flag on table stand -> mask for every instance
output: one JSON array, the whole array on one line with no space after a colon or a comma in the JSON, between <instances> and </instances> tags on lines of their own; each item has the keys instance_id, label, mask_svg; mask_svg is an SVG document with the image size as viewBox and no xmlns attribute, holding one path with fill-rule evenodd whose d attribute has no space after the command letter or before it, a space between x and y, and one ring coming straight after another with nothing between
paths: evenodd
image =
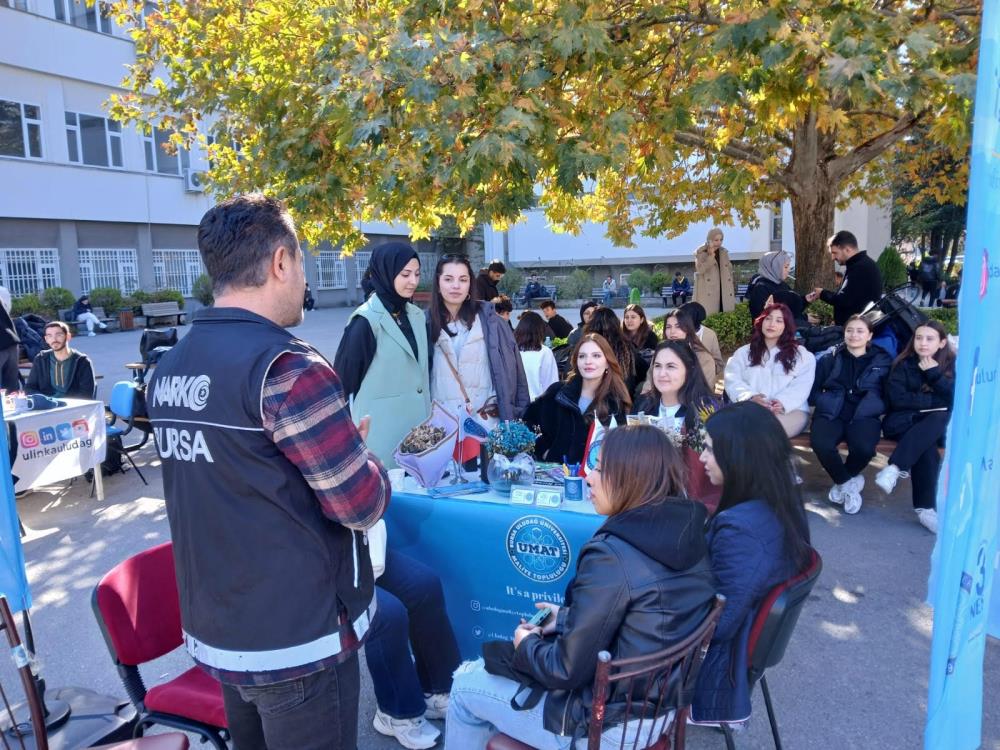
<instances>
[{"instance_id":1,"label":"flag on table stand","mask_svg":"<svg viewBox=\"0 0 1000 750\"><path fill-rule=\"evenodd\" d=\"M460 412L458 416L459 427L453 459L463 464L480 456L480 446L486 441L488 434L484 427L472 416Z\"/></svg>"},{"instance_id":2,"label":"flag on table stand","mask_svg":"<svg viewBox=\"0 0 1000 750\"><path fill-rule=\"evenodd\" d=\"M1000 403L997 389L1000 342L994 327L1000 308L1000 176L1000 105L995 72L1000 64L1000 17L996 3L984 3L974 119L966 247L959 304L961 324L953 410L947 438L946 462L938 490L939 533L932 560L929 599L934 608L927 723L924 735L924 750L971 750L981 746L983 697L983 663L987 633L1000 636L1000 589L992 590L997 570L998 500L1000 496L1000 424L996 419Z\"/></svg>"}]
</instances>

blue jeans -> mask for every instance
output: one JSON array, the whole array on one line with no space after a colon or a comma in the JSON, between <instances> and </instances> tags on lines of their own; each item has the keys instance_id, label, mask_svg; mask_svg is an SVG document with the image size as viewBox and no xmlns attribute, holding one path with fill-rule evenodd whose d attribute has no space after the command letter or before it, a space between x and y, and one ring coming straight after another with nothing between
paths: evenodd
<instances>
[{"instance_id":1,"label":"blue jeans","mask_svg":"<svg viewBox=\"0 0 1000 750\"><path fill-rule=\"evenodd\" d=\"M359 662L356 653L343 663L300 678L270 685L254 686L239 686L223 685L223 695L227 719L235 750L357 750L357 723L360 686Z\"/></svg>"},{"instance_id":2,"label":"blue jeans","mask_svg":"<svg viewBox=\"0 0 1000 750\"><path fill-rule=\"evenodd\" d=\"M573 746L572 737L558 735L545 729L543 725L544 697L533 709L518 711L511 708L510 701L520 686L509 679L488 674L480 660L464 667L454 678L445 730L444 750L483 750L491 736L500 732L540 750L568 750ZM602 735L601 747L608 750L621 748L623 728L619 725L608 728ZM631 747L635 740L634 727L630 725L626 730L626 747ZM587 739L585 735L575 743L578 750L587 747ZM642 726L641 733L644 738L652 727L648 719ZM661 732L665 722L660 720L656 729Z\"/></svg>"},{"instance_id":3,"label":"blue jeans","mask_svg":"<svg viewBox=\"0 0 1000 750\"><path fill-rule=\"evenodd\" d=\"M449 693L452 683L452 674L461 661L456 639L448 618L440 578L426 565L395 551L387 549L385 570L376 583L377 610L365 647L366 662L372 678L376 700L380 710L394 718L405 719L422 716L426 709L424 694Z\"/></svg>"}]
</instances>

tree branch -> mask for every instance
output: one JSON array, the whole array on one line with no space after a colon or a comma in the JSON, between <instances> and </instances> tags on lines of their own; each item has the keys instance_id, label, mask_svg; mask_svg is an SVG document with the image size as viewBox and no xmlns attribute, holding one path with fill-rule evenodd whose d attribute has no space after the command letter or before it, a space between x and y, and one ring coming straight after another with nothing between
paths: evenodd
<instances>
[{"instance_id":1,"label":"tree branch","mask_svg":"<svg viewBox=\"0 0 1000 750\"><path fill-rule=\"evenodd\" d=\"M765 166L765 160L763 156L749 145L736 141L732 141L717 151L732 158L760 166ZM706 137L696 132L686 131L678 131L673 134L674 140L681 144L704 149L708 151L716 150ZM783 186L790 187L784 175L779 173L769 177Z\"/></svg>"},{"instance_id":2,"label":"tree branch","mask_svg":"<svg viewBox=\"0 0 1000 750\"><path fill-rule=\"evenodd\" d=\"M845 155L832 159L828 164L828 173L833 183L838 185L840 181L877 157L911 130L923 116L926 111L918 113L909 113L896 121L892 128L870 139Z\"/></svg>"}]
</instances>

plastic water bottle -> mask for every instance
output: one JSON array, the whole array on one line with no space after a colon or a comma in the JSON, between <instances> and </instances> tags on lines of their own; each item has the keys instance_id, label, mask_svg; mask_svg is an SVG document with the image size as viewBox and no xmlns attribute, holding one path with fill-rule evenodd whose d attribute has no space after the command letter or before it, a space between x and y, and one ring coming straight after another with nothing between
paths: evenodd
<instances>
[{"instance_id":1,"label":"plastic water bottle","mask_svg":"<svg viewBox=\"0 0 1000 750\"><path fill-rule=\"evenodd\" d=\"M550 336L546 336L544 342L544 346L550 349L552 345L552 341Z\"/></svg>"}]
</instances>

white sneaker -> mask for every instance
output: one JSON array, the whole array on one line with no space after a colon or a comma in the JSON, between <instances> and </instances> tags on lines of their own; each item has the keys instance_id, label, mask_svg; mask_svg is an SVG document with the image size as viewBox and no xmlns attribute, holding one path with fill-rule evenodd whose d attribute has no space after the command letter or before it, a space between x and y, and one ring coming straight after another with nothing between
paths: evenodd
<instances>
[{"instance_id":1,"label":"white sneaker","mask_svg":"<svg viewBox=\"0 0 1000 750\"><path fill-rule=\"evenodd\" d=\"M897 483L898 479L908 477L910 473L901 470L893 464L889 464L877 473L875 480L876 484L888 494L891 494Z\"/></svg>"},{"instance_id":2,"label":"white sneaker","mask_svg":"<svg viewBox=\"0 0 1000 750\"><path fill-rule=\"evenodd\" d=\"M409 719L395 719L376 708L373 724L375 730L381 734L395 738L398 743L410 750L427 750L435 745L440 735L440 731L421 717Z\"/></svg>"},{"instance_id":3,"label":"white sneaker","mask_svg":"<svg viewBox=\"0 0 1000 750\"><path fill-rule=\"evenodd\" d=\"M425 701L427 709L424 715L426 719L445 719L449 706L449 693L439 693L437 694L425 694Z\"/></svg>"},{"instance_id":4,"label":"white sneaker","mask_svg":"<svg viewBox=\"0 0 1000 750\"><path fill-rule=\"evenodd\" d=\"M858 475L848 480L844 487L860 494L863 490L865 485L865 479L863 475Z\"/></svg>"},{"instance_id":5,"label":"white sneaker","mask_svg":"<svg viewBox=\"0 0 1000 750\"><path fill-rule=\"evenodd\" d=\"M851 515L856 514L861 510L863 500L860 492L854 491L849 488L844 490L844 512Z\"/></svg>"},{"instance_id":6,"label":"white sneaker","mask_svg":"<svg viewBox=\"0 0 1000 750\"><path fill-rule=\"evenodd\" d=\"M844 502L844 494L847 483L842 484L834 484L828 494L828 499L832 504L842 505Z\"/></svg>"},{"instance_id":7,"label":"white sneaker","mask_svg":"<svg viewBox=\"0 0 1000 750\"><path fill-rule=\"evenodd\" d=\"M89 331L87 335L90 337L92 337L96 336L96 333L92 331Z\"/></svg>"},{"instance_id":8,"label":"white sneaker","mask_svg":"<svg viewBox=\"0 0 1000 750\"><path fill-rule=\"evenodd\" d=\"M937 535L938 531L938 517L935 509L929 508L915 508L919 523L931 532Z\"/></svg>"}]
</instances>

